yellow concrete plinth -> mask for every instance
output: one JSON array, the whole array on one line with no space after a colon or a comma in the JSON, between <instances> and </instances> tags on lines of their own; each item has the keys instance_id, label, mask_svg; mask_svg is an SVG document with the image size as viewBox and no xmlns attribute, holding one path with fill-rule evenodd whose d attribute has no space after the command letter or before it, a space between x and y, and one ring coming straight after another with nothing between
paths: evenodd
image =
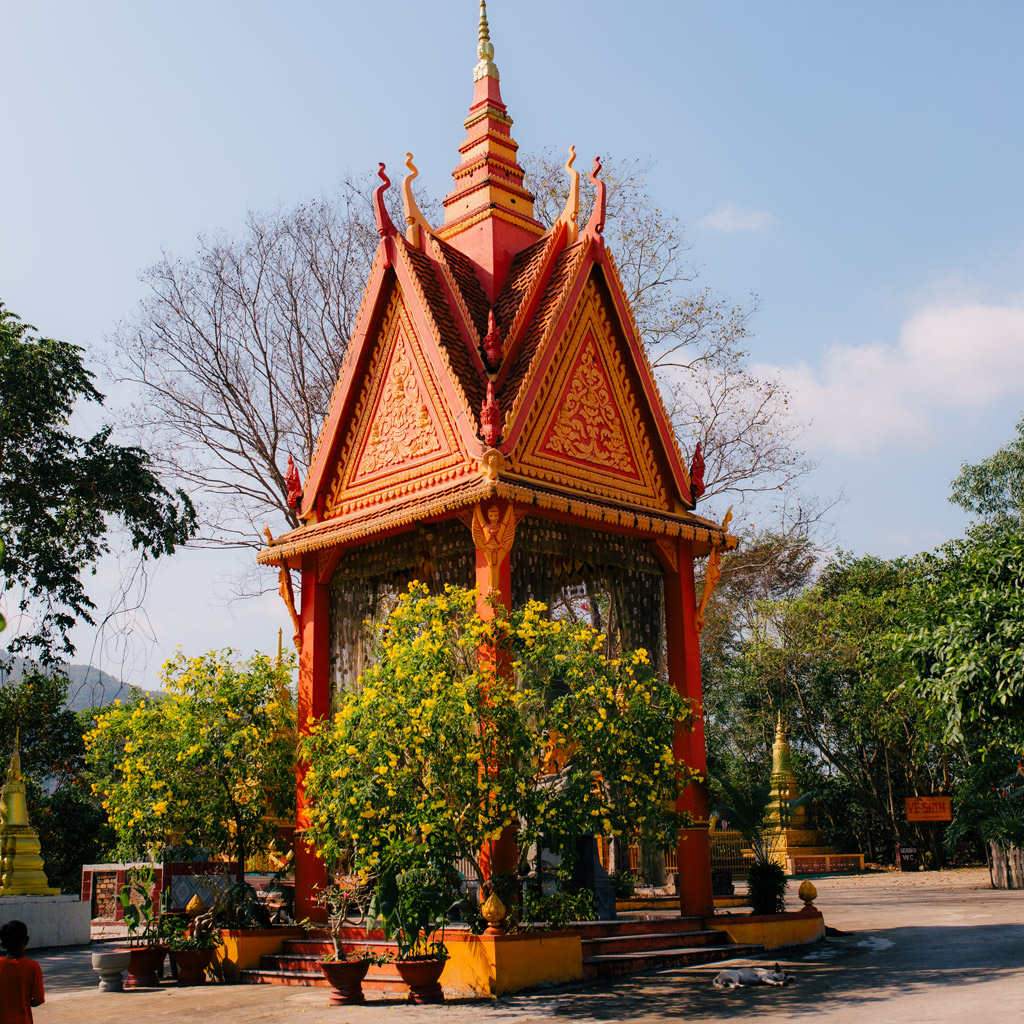
<instances>
[{"instance_id":1,"label":"yellow concrete plinth","mask_svg":"<svg viewBox=\"0 0 1024 1024\"><path fill-rule=\"evenodd\" d=\"M767 950L785 946L813 943L825 937L825 927L822 914L818 911L804 911L772 915L717 915L704 919L704 927L726 932L734 944L762 944Z\"/></svg>"},{"instance_id":2,"label":"yellow concrete plinth","mask_svg":"<svg viewBox=\"0 0 1024 1024\"><path fill-rule=\"evenodd\" d=\"M223 943L215 952L214 963L220 970L226 980L233 981L237 980L242 970L258 967L261 955L271 955L279 953L285 940L300 938L305 934L302 928L288 928L260 929L220 929L219 933Z\"/></svg>"},{"instance_id":3,"label":"yellow concrete plinth","mask_svg":"<svg viewBox=\"0 0 1024 1024\"><path fill-rule=\"evenodd\" d=\"M544 985L579 980L583 977L581 937L576 933L560 932L532 933L519 935L477 936L466 933L449 931L444 935L450 956L440 980L447 996L495 996Z\"/></svg>"}]
</instances>

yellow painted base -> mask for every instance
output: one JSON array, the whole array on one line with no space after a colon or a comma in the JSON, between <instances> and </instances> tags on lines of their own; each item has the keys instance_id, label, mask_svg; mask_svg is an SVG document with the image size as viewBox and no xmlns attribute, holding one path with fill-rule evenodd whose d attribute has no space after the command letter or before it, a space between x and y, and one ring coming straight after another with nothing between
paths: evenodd
<instances>
[{"instance_id":1,"label":"yellow painted base","mask_svg":"<svg viewBox=\"0 0 1024 1024\"><path fill-rule=\"evenodd\" d=\"M444 937L450 956L440 980L447 996L466 996L489 997L545 985L580 980L583 976L581 937L575 933L554 932L488 937L448 931Z\"/></svg>"},{"instance_id":2,"label":"yellow painted base","mask_svg":"<svg viewBox=\"0 0 1024 1024\"><path fill-rule=\"evenodd\" d=\"M227 981L234 981L238 979L240 971L258 967L261 955L270 955L280 953L284 940L299 938L305 934L301 928L251 929L235 930L221 929L220 934L223 944L215 950L214 963Z\"/></svg>"},{"instance_id":3,"label":"yellow painted base","mask_svg":"<svg viewBox=\"0 0 1024 1024\"><path fill-rule=\"evenodd\" d=\"M825 927L822 914L818 911L802 911L775 915L717 915L704 919L704 927L726 932L734 944L761 944L767 949L775 949L783 946L813 943L825 938Z\"/></svg>"}]
</instances>

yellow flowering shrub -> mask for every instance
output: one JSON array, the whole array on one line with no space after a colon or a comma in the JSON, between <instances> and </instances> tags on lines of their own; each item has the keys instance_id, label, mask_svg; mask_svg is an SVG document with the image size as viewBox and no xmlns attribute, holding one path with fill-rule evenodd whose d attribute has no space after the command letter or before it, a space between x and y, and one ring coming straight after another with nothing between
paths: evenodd
<instances>
[{"instance_id":1,"label":"yellow flowering shrub","mask_svg":"<svg viewBox=\"0 0 1024 1024\"><path fill-rule=\"evenodd\" d=\"M295 709L288 691L292 662L280 665L260 653L241 663L232 661L230 650L189 658L180 653L162 667L166 696L112 706L101 713L85 739L94 792L99 795L125 851L152 851L171 844L205 849L235 857L243 871L247 854L269 847L276 835L275 817L293 821L295 810Z\"/></svg>"},{"instance_id":2,"label":"yellow flowering shrub","mask_svg":"<svg viewBox=\"0 0 1024 1024\"><path fill-rule=\"evenodd\" d=\"M460 856L474 861L483 844L514 824L524 873L529 849L537 841L572 862L578 837L589 834L644 834L656 842L673 843L685 817L674 810L674 799L693 774L671 758L676 723L689 727L691 705L653 671L647 651L637 650L610 661L602 654L603 638L587 625L552 619L537 601L508 615L498 606L494 620L484 621L476 612L476 592L452 587L432 596L422 584L412 583L390 616L374 629L375 657L355 690L343 694L334 718L315 725L301 750L310 767L306 782L311 820L307 835L330 862L345 861L368 876L448 865ZM479 657L481 647L494 649L494 657Z\"/></svg>"}]
</instances>

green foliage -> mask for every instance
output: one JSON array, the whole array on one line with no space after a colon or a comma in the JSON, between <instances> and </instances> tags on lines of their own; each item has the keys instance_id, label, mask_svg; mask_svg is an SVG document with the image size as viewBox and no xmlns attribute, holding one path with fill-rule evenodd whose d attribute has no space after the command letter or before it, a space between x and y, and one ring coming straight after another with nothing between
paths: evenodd
<instances>
[{"instance_id":1,"label":"green foliage","mask_svg":"<svg viewBox=\"0 0 1024 1024\"><path fill-rule=\"evenodd\" d=\"M1010 517L1019 520L1024 512L1024 417L1017 423L1017 437L978 464L962 464L960 474L952 483L952 501L967 510L988 518Z\"/></svg>"},{"instance_id":2,"label":"green foliage","mask_svg":"<svg viewBox=\"0 0 1024 1024\"><path fill-rule=\"evenodd\" d=\"M82 365L82 350L71 344L31 335L33 329L0 304L0 537L6 547L2 567L4 592L23 587L19 608L27 612L35 602L43 611L34 631L14 638L10 650L36 650L45 661L74 650L68 635L77 618L91 623L92 605L80 578L108 548L110 520L119 520L142 557L157 557L185 543L197 529L194 508L184 492L168 493L150 467L150 456L140 448L113 445L109 426L89 438L80 438L66 428L78 401L102 403L104 397L94 388L92 374Z\"/></svg>"},{"instance_id":3,"label":"green foliage","mask_svg":"<svg viewBox=\"0 0 1024 1024\"><path fill-rule=\"evenodd\" d=\"M639 875L631 871L617 871L611 873L610 877L614 880L617 899L631 899L635 894L636 887L641 883L641 879Z\"/></svg>"},{"instance_id":4,"label":"green foliage","mask_svg":"<svg viewBox=\"0 0 1024 1024\"><path fill-rule=\"evenodd\" d=\"M387 870L377 880L369 910L370 927L379 920L383 925L387 938L397 942L399 960L433 957L447 958L448 952L443 940L444 931L460 901L458 879L451 865L437 865L398 872Z\"/></svg>"},{"instance_id":5,"label":"green foliage","mask_svg":"<svg viewBox=\"0 0 1024 1024\"><path fill-rule=\"evenodd\" d=\"M288 691L290 663L280 665L260 653L240 664L231 660L231 651L188 659L181 653L164 666L162 678L168 692L164 697L114 706L98 716L95 728L85 737L95 791L100 795L123 847L153 852L173 842L235 857L242 873L248 853L271 846L278 830L274 818L291 820L294 814L295 710Z\"/></svg>"},{"instance_id":6,"label":"green foliage","mask_svg":"<svg viewBox=\"0 0 1024 1024\"><path fill-rule=\"evenodd\" d=\"M763 915L781 913L785 911L785 892L788 885L788 880L782 867L772 861L760 860L751 865L748 877L748 898L754 915Z\"/></svg>"},{"instance_id":7,"label":"green foliage","mask_svg":"<svg viewBox=\"0 0 1024 1024\"><path fill-rule=\"evenodd\" d=\"M117 899L122 909L123 916L128 932L128 945L151 945L159 940L159 910L158 899L154 897L155 870L152 866L147 869L135 869L130 872L126 882L117 894Z\"/></svg>"},{"instance_id":8,"label":"green foliage","mask_svg":"<svg viewBox=\"0 0 1024 1024\"><path fill-rule=\"evenodd\" d=\"M538 603L487 622L476 613L476 593L456 588L432 597L421 584L412 584L387 621L376 629L376 662L362 677L360 690L344 694L334 720L314 728L302 750L309 763L305 789L310 803L309 836L331 863L351 858L365 876L432 868L464 857L475 861L477 851L515 822L523 872L528 849L536 842L572 861L578 836L589 834L617 834L641 827L665 845L673 842L685 817L669 808L692 773L672 760L675 722L690 723L690 706L654 674L644 650L610 660L601 653L604 638L585 625L549 619ZM496 650L494 659L477 656L482 644ZM515 687L500 676L505 670L514 676Z\"/></svg>"},{"instance_id":9,"label":"green foliage","mask_svg":"<svg viewBox=\"0 0 1024 1024\"><path fill-rule=\"evenodd\" d=\"M938 557L930 560L928 578L921 591L918 615L907 635L895 638L895 646L911 663L915 672L906 680L906 691L937 709L941 715L943 736L948 744L967 744L981 750L999 744L1024 753L1024 534L999 524L979 527L966 538L946 545Z\"/></svg>"},{"instance_id":10,"label":"green foliage","mask_svg":"<svg viewBox=\"0 0 1024 1024\"><path fill-rule=\"evenodd\" d=\"M593 894L588 890L573 892L565 888L560 888L550 894L540 894L530 890L526 891L523 902L522 918L526 921L546 924L556 930L561 929L573 922L596 920Z\"/></svg>"}]
</instances>

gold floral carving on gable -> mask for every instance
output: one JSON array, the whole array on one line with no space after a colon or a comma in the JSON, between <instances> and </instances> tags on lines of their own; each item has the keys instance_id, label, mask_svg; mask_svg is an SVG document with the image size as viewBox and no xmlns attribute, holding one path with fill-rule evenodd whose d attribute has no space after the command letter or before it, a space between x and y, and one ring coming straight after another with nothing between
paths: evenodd
<instances>
[{"instance_id":1,"label":"gold floral carving on gable","mask_svg":"<svg viewBox=\"0 0 1024 1024\"><path fill-rule=\"evenodd\" d=\"M396 291L389 303L363 389L358 399L327 499L327 516L339 516L453 479L471 468L461 447L451 419L400 293Z\"/></svg>"},{"instance_id":2,"label":"gold floral carving on gable","mask_svg":"<svg viewBox=\"0 0 1024 1024\"><path fill-rule=\"evenodd\" d=\"M541 391L508 464L513 473L543 480L559 486L662 509L669 508L665 487L652 447L647 423L636 401L633 386L621 353L619 338L608 318L595 284L591 280L556 355L546 371Z\"/></svg>"}]
</instances>

